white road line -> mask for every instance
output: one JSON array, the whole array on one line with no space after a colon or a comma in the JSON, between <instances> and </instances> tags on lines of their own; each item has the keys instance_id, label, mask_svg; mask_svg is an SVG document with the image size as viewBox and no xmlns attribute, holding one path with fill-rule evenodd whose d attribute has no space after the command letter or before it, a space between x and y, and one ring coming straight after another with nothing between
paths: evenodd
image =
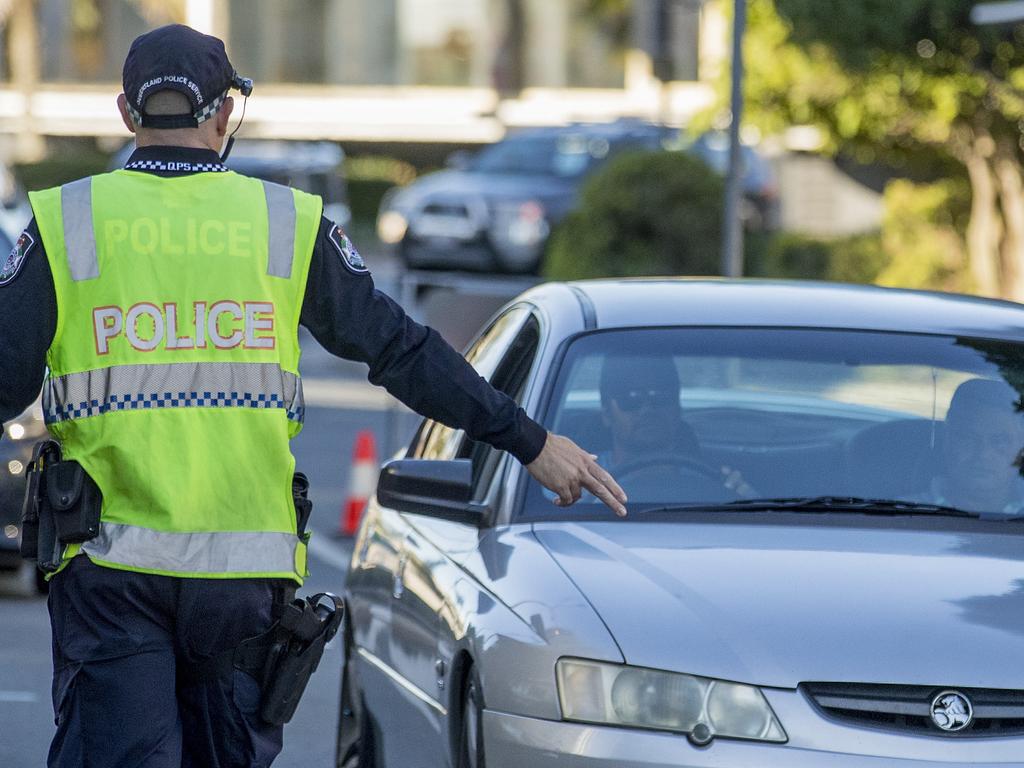
<instances>
[{"instance_id":1,"label":"white road line","mask_svg":"<svg viewBox=\"0 0 1024 768\"><path fill-rule=\"evenodd\" d=\"M406 408L382 389L363 381L354 380L309 378L303 377L302 382L305 402L306 406L345 409L355 409L383 411L393 408Z\"/></svg>"},{"instance_id":2,"label":"white road line","mask_svg":"<svg viewBox=\"0 0 1024 768\"><path fill-rule=\"evenodd\" d=\"M39 697L35 692L25 691L0 690L0 702L27 703L34 703L39 701Z\"/></svg>"},{"instance_id":3,"label":"white road line","mask_svg":"<svg viewBox=\"0 0 1024 768\"><path fill-rule=\"evenodd\" d=\"M343 571L347 571L349 566L352 554L351 546L344 546L333 543L321 535L314 535L310 540L308 547L310 554L320 561Z\"/></svg>"}]
</instances>

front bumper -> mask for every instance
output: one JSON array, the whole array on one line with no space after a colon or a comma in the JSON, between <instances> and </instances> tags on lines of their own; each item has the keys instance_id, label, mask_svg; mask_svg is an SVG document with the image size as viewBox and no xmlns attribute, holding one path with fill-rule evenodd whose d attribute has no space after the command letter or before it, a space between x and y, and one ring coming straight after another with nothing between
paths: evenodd
<instances>
[{"instance_id":1,"label":"front bumper","mask_svg":"<svg viewBox=\"0 0 1024 768\"><path fill-rule=\"evenodd\" d=\"M694 747L684 735L535 719L487 710L484 714L484 740L489 768L510 768L527 765L533 768L757 768L884 768L895 765L910 768L967 768L978 765L1024 768L1024 738L1014 737L974 739L908 735L846 725L824 719L797 691L763 691L791 739L784 745L716 738L708 747Z\"/></svg>"}]
</instances>

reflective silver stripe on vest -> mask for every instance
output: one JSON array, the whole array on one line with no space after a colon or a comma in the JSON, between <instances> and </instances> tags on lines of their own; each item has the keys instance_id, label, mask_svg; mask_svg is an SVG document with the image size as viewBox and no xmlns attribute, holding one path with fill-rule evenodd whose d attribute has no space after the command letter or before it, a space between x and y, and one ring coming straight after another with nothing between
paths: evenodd
<instances>
[{"instance_id":1,"label":"reflective silver stripe on vest","mask_svg":"<svg viewBox=\"0 0 1024 768\"><path fill-rule=\"evenodd\" d=\"M188 574L295 574L295 554L299 539L293 533L249 532L210 532L176 533L157 531L141 527L104 522L97 537L82 545L82 551L100 560L132 568Z\"/></svg>"},{"instance_id":2,"label":"reflective silver stripe on vest","mask_svg":"<svg viewBox=\"0 0 1024 768\"><path fill-rule=\"evenodd\" d=\"M43 406L46 423L51 423L94 416L114 411L193 407L284 409L289 420L301 423L304 418L304 403L300 378L272 363L194 363L155 365L132 365L104 368L47 379L43 391Z\"/></svg>"},{"instance_id":3,"label":"reflective silver stripe on vest","mask_svg":"<svg viewBox=\"0 0 1024 768\"><path fill-rule=\"evenodd\" d=\"M266 181L263 182L267 206L269 235L268 275L290 279L294 255L296 224L296 212L294 198L291 188Z\"/></svg>"},{"instance_id":4,"label":"reflective silver stripe on vest","mask_svg":"<svg viewBox=\"0 0 1024 768\"><path fill-rule=\"evenodd\" d=\"M99 270L92 216L92 179L87 177L61 187L61 200L64 243L72 279L78 281L99 278Z\"/></svg>"}]
</instances>

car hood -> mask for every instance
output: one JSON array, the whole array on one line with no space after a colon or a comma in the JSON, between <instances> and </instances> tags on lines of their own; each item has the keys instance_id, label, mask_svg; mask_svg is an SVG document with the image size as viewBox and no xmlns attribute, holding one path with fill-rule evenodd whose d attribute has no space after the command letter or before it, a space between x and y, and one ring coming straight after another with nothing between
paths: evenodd
<instances>
[{"instance_id":1,"label":"car hood","mask_svg":"<svg viewBox=\"0 0 1024 768\"><path fill-rule=\"evenodd\" d=\"M1024 534L1013 524L954 519L886 518L893 528L831 520L817 524L777 524L764 518L750 522L615 523L537 524L534 534L585 595L608 627L629 664L791 689L802 682L862 682L961 687L1024 688L1024 667L1011 662L1024 648Z\"/></svg>"},{"instance_id":2,"label":"car hood","mask_svg":"<svg viewBox=\"0 0 1024 768\"><path fill-rule=\"evenodd\" d=\"M490 200L524 200L535 199L547 203L549 208L555 203L575 196L577 181L546 176L511 174L486 174L467 171L445 170L426 175L396 194L392 202L393 206L407 210L413 210L435 200L464 200L475 197Z\"/></svg>"}]
</instances>

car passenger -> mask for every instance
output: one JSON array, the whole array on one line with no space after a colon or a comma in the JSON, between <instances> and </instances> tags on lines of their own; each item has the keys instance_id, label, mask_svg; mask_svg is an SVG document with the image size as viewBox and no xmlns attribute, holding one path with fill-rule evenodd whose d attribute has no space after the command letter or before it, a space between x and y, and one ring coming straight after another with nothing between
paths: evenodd
<instances>
[{"instance_id":1,"label":"car passenger","mask_svg":"<svg viewBox=\"0 0 1024 768\"><path fill-rule=\"evenodd\" d=\"M932 479L926 498L928 502L989 514L1024 515L1024 481L1021 477L1021 462L1024 445L1024 419L1019 406L1020 394L1003 380L971 379L960 384L953 395L945 421L945 431L940 473Z\"/></svg>"}]
</instances>

